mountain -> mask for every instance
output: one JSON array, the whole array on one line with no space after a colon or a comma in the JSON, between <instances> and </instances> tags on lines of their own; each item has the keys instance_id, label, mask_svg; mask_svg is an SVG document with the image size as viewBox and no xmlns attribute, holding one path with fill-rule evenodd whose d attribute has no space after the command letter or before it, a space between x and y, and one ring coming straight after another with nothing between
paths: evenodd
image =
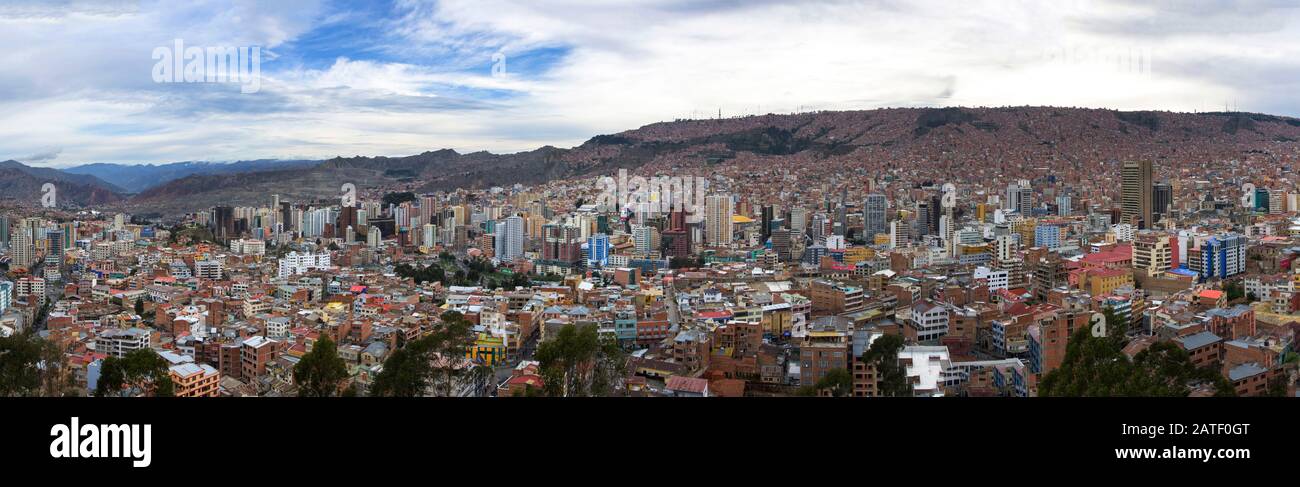
<instances>
[{"instance_id":1,"label":"mountain","mask_svg":"<svg viewBox=\"0 0 1300 487\"><path fill-rule=\"evenodd\" d=\"M125 201L123 190L94 176L88 175L67 174L55 169L28 166L13 160L0 162L0 195L26 205L37 205L43 193L41 188L47 183L54 183L57 190L56 195L60 200L73 202L79 205L104 205Z\"/></svg>"},{"instance_id":2,"label":"mountain","mask_svg":"<svg viewBox=\"0 0 1300 487\"><path fill-rule=\"evenodd\" d=\"M261 160L240 161L229 163L223 163L188 161L156 165L151 164L137 165L106 163L87 164L63 169L65 173L95 176L134 193L161 184L196 174L227 174L249 172L256 172L312 166L321 162L309 160L291 160L263 159Z\"/></svg>"},{"instance_id":3,"label":"mountain","mask_svg":"<svg viewBox=\"0 0 1300 487\"><path fill-rule=\"evenodd\" d=\"M683 173L702 175L727 170L756 175L805 170L802 177L842 177L847 174L878 175L888 173L946 181L971 179L973 169L985 179L1005 181L1023 177L1053 176L1082 184L1090 175L1082 163L1116 164L1119 160L1150 158L1170 173L1190 161L1228 161L1251 153L1280 154L1300 150L1300 119L1249 113L1188 113L1044 107L952 108L908 108L752 116L726 119L665 121L614 134L596 136L577 147L566 149L547 147L515 154L461 153L446 149L405 157L368 157L332 158L309 168L234 175L193 175L142 191L129 202L167 213L199 210L219 204L240 205L263 203L274 193L293 201L336 200L342 183L354 183L358 188L377 187L427 191L538 183L554 179L616 174L619 168L638 169L640 174Z\"/></svg>"}]
</instances>

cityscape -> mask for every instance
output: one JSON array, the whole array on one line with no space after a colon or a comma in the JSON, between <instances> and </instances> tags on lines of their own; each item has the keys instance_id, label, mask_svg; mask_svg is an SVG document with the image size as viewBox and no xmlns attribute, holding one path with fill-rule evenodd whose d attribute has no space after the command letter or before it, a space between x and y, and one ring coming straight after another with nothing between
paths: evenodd
<instances>
[{"instance_id":1,"label":"cityscape","mask_svg":"<svg viewBox=\"0 0 1300 487\"><path fill-rule=\"evenodd\" d=\"M437 397L441 398L712 397L967 398L1126 397L1296 397L1300 368L1300 120L1294 99L1294 8L1165 2L1153 7L1101 0L1058 8L1026 2L886 6L872 2L680 2L537 6L508 2L200 2L172 7L147 1L51 2L21 0L0 10L22 68L0 79L0 397ZM932 21L946 34L923 35L908 27ZM1201 69L1240 73L1239 80L1190 72ZM1200 46L1212 65L1178 46ZM31 61L55 52L59 64Z\"/></svg>"},{"instance_id":2,"label":"cityscape","mask_svg":"<svg viewBox=\"0 0 1300 487\"><path fill-rule=\"evenodd\" d=\"M858 165L798 160L817 148L791 156L728 148L695 162L663 154L632 172L553 179L542 183L422 192L419 180L369 186L341 183L336 198L290 199L272 193L246 206L221 205L155 215L130 200L97 206L11 198L0 219L6 280L0 282L0 332L13 350L27 354L29 377L6 383L10 395L334 396L990 396L1027 397L1057 395L1294 396L1300 309L1300 225L1295 143L1279 140L1300 132L1296 119L1232 113L1196 115L1026 108L1009 111L1014 118L1093 118L1143 139L1181 123L1255 123L1250 136L1224 136L1254 148L1224 160L1194 154L1078 162L1098 169L1089 173L995 162L1002 157L962 157L962 167L981 168L963 177L881 162L890 156L858 149L838 157L866 161ZM671 122L611 136L628 147L802 116ZM914 118L933 133L978 125L986 109L928 109L889 113L824 113L813 118ZM1097 363L1119 357L1127 366L1119 376L1097 368ZM808 127L789 135L799 141L825 131ZM753 143L753 129L727 144ZM257 180L262 171L220 177Z\"/></svg>"}]
</instances>

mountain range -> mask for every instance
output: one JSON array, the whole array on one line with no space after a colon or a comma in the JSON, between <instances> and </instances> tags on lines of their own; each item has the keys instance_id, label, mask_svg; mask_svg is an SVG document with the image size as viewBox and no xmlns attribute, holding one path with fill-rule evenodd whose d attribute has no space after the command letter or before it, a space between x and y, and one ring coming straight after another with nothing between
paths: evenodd
<instances>
[{"instance_id":1,"label":"mountain range","mask_svg":"<svg viewBox=\"0 0 1300 487\"><path fill-rule=\"evenodd\" d=\"M1087 177L1080 163L1145 158L1175 161L1232 159L1250 152L1294 152L1300 148L1300 119L1255 113L1189 113L1045 107L1007 107L1003 108L903 108L857 111L837 111L662 122L614 134L596 136L574 148L545 147L515 154L459 153L448 148L405 157L338 157L320 161L259 160L228 164L186 162L153 166L94 164L68 169L0 173L0 188L6 188L7 179L50 177L85 178L76 201L121 204L126 210L169 215L223 205L265 204L270 193L296 203L337 198L342 183L428 192L439 190L538 183L554 179L616 174L619 168L640 169L650 172L716 170L730 166L756 172L820 167L871 175L903 169L920 171L939 180L961 180L977 164L987 177L1016 178L1038 169L1069 178Z\"/></svg>"},{"instance_id":2,"label":"mountain range","mask_svg":"<svg viewBox=\"0 0 1300 487\"><path fill-rule=\"evenodd\" d=\"M229 163L194 161L180 162L157 165L152 164L134 165L129 164L99 163L81 165L63 169L66 173L95 176L129 192L136 193L153 186L196 174L228 174L246 172L254 172L312 166L322 161L316 160L293 160L261 159L263 160L240 161Z\"/></svg>"}]
</instances>

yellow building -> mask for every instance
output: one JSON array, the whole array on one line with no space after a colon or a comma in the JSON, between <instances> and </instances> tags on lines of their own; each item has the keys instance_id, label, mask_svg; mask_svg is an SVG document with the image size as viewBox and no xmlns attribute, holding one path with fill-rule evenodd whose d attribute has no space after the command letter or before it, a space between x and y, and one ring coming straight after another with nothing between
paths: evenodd
<instances>
[{"instance_id":1,"label":"yellow building","mask_svg":"<svg viewBox=\"0 0 1300 487\"><path fill-rule=\"evenodd\" d=\"M1090 270L1086 273L1086 288L1093 297L1107 295L1120 287L1133 284L1134 282L1131 271L1125 269L1096 269Z\"/></svg>"},{"instance_id":2,"label":"yellow building","mask_svg":"<svg viewBox=\"0 0 1300 487\"><path fill-rule=\"evenodd\" d=\"M875 251L867 247L851 247L844 250L843 261L844 265L852 266L860 262L868 260L874 257ZM888 235L884 235L886 242L888 241Z\"/></svg>"},{"instance_id":3,"label":"yellow building","mask_svg":"<svg viewBox=\"0 0 1300 487\"><path fill-rule=\"evenodd\" d=\"M507 348L503 337L497 337L484 333L480 333L473 345L469 347L466 353L466 357L474 361L480 362L485 365L492 366L500 363L504 363L507 359Z\"/></svg>"}]
</instances>

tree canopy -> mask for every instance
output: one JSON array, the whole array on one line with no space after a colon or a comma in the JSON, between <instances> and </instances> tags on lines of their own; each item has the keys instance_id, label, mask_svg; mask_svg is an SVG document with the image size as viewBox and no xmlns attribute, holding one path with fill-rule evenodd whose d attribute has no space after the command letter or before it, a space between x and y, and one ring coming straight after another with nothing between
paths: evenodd
<instances>
[{"instance_id":1,"label":"tree canopy","mask_svg":"<svg viewBox=\"0 0 1300 487\"><path fill-rule=\"evenodd\" d=\"M135 396L140 395L166 397L174 395L174 384L168 372L168 363L151 348L141 348L127 353L122 358L110 357L104 360L94 395L99 397L108 396Z\"/></svg>"},{"instance_id":2,"label":"tree canopy","mask_svg":"<svg viewBox=\"0 0 1300 487\"><path fill-rule=\"evenodd\" d=\"M294 380L298 387L298 395L305 397L327 397L336 395L340 392L343 381L348 378L348 371L345 361L337 354L337 346L328 336L322 335L314 344L311 351L304 355L293 369Z\"/></svg>"},{"instance_id":3,"label":"tree canopy","mask_svg":"<svg viewBox=\"0 0 1300 487\"><path fill-rule=\"evenodd\" d=\"M1214 385L1216 396L1235 396L1235 390L1214 364L1204 367L1197 367L1192 364L1186 351L1171 342L1156 343L1129 359L1123 352L1124 339L1122 334L1110 333L1103 337L1093 337L1089 326L1075 331L1067 346L1066 355L1061 366L1045 375L1039 385L1039 396L1127 396L1180 397L1187 396L1192 391L1188 384L1201 383Z\"/></svg>"},{"instance_id":4,"label":"tree canopy","mask_svg":"<svg viewBox=\"0 0 1300 487\"><path fill-rule=\"evenodd\" d=\"M892 397L907 397L913 395L913 388L907 377L905 368L898 361L898 354L904 347L902 335L886 334L874 340L861 359L875 368L878 384L877 388L879 396Z\"/></svg>"},{"instance_id":5,"label":"tree canopy","mask_svg":"<svg viewBox=\"0 0 1300 487\"><path fill-rule=\"evenodd\" d=\"M66 372L66 358L54 343L43 339L34 333L26 332L0 338L0 397L25 396L56 396L63 395L67 392L69 385Z\"/></svg>"},{"instance_id":6,"label":"tree canopy","mask_svg":"<svg viewBox=\"0 0 1300 487\"><path fill-rule=\"evenodd\" d=\"M429 394L451 396L456 380L470 371L459 366L460 359L466 355L471 325L459 312L451 311L442 314L442 321L437 329L395 350L385 361L371 388L371 395L378 396L415 397Z\"/></svg>"},{"instance_id":7,"label":"tree canopy","mask_svg":"<svg viewBox=\"0 0 1300 487\"><path fill-rule=\"evenodd\" d=\"M545 386L545 394L553 396L612 396L619 389L626 370L626 355L614 339L601 339L594 325L577 326L569 323L559 330L556 337L546 340L538 347L535 357L541 364L541 373Z\"/></svg>"}]
</instances>

